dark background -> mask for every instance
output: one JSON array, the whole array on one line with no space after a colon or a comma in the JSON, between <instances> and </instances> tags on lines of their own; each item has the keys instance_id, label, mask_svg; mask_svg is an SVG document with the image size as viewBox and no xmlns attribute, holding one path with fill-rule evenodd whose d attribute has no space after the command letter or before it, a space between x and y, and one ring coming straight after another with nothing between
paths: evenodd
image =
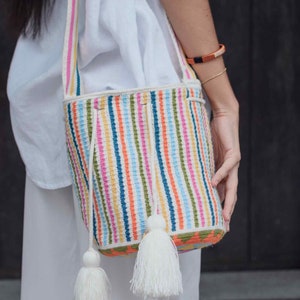
<instances>
[{"instance_id":1,"label":"dark background","mask_svg":"<svg viewBox=\"0 0 300 300\"><path fill-rule=\"evenodd\" d=\"M211 248L203 250L203 258L202 271L300 268L300 201L298 192L300 184L300 69L300 41L300 0L218 0L211 3L220 42L227 46L225 60L232 83L240 103L240 130L242 157L238 201L231 225L231 231L221 243ZM24 168L14 141L11 129L9 115L9 106L5 91L8 69L15 45L16 37L5 24L5 18L8 14L4 7L5 0L0 0L0 222L0 278L20 278L21 264L24 179Z\"/></svg>"}]
</instances>

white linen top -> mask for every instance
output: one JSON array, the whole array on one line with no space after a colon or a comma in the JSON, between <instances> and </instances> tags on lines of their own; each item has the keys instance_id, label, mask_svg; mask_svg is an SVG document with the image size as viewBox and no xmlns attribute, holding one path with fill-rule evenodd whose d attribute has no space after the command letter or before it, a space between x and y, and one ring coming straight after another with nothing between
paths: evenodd
<instances>
[{"instance_id":1,"label":"white linen top","mask_svg":"<svg viewBox=\"0 0 300 300\"><path fill-rule=\"evenodd\" d=\"M159 0L87 0L81 2L79 13L79 65L85 93L94 92L110 89L120 89L162 85L180 82L181 73L180 67L167 25L167 18ZM43 28L41 36L35 39L20 37L17 44L11 66L8 81L8 93L13 131L21 156L25 164L27 174L35 184L42 188L53 189L67 186L72 184L66 152L65 133L63 112L62 63L62 55L67 5L67 1L56 0L55 6L48 23L47 28Z\"/></svg>"}]
</instances>

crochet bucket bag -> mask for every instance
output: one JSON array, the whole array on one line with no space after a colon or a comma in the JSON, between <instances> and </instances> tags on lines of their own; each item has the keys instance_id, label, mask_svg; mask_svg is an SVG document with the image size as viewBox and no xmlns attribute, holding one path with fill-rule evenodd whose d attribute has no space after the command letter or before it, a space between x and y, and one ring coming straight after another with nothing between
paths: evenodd
<instances>
[{"instance_id":1,"label":"crochet bucket bag","mask_svg":"<svg viewBox=\"0 0 300 300\"><path fill-rule=\"evenodd\" d=\"M89 94L82 94L80 86L80 71L77 66L78 30L78 0L69 0L63 57L64 108L68 156L76 195L80 204L83 220L89 231L89 248L83 258L84 267L79 272L75 286L75 300L109 299L109 282L104 272L100 267L100 252L105 255L116 256L138 252L130 288L134 293L154 297L177 295L182 292L181 275L178 260L178 253L208 246L216 243L221 240L225 233L221 204L216 189L212 187L211 180L214 170L213 150L209 122L201 91L201 86L193 71L187 63L182 50L169 23L169 30L175 47L182 72L182 82L171 85L123 90L112 90Z\"/></svg>"}]
</instances>

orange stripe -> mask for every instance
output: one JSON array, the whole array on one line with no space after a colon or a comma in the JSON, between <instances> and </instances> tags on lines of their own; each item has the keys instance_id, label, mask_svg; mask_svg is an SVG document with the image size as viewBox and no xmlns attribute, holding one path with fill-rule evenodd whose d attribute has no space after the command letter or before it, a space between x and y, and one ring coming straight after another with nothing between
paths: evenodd
<instances>
[{"instance_id":1,"label":"orange stripe","mask_svg":"<svg viewBox=\"0 0 300 300\"><path fill-rule=\"evenodd\" d=\"M179 195L177 190L175 181L172 173L171 162L170 164L169 154L168 143L167 132L166 123L164 120L164 115L165 117L164 110L164 96L162 91L159 91L159 103L161 111L160 114L162 118L161 124L162 130L162 134L163 148L166 165L170 181L175 198L177 207L177 212L179 223L179 228L182 229L184 228L184 218Z\"/></svg>"},{"instance_id":2,"label":"orange stripe","mask_svg":"<svg viewBox=\"0 0 300 300\"><path fill-rule=\"evenodd\" d=\"M124 129L123 120L122 114L120 108L120 103L121 99L120 96L116 96L114 100L117 113L117 117L119 125L119 133L121 142L123 158L124 160L124 173L126 174L125 178L126 178L127 187L129 199L130 211L132 223L133 237L134 240L137 240L138 236L137 231L137 223L135 209L134 201L135 197L133 190L129 171L130 169L130 165L126 145Z\"/></svg>"}]
</instances>

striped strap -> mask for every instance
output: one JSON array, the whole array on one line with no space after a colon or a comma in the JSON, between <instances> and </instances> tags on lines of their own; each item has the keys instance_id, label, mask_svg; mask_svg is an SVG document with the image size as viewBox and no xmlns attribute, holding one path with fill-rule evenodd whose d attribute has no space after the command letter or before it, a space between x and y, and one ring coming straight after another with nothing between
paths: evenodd
<instances>
[{"instance_id":1,"label":"striped strap","mask_svg":"<svg viewBox=\"0 0 300 300\"><path fill-rule=\"evenodd\" d=\"M79 0L68 0L67 17L65 35L64 41L63 58L63 65L62 72L64 92L64 98L66 99L80 94L79 83L79 79L77 67L78 36L78 14ZM168 27L177 55L182 72L182 78L183 82L186 82L197 79L196 78L195 74L187 62L181 46L176 38L174 33L168 20L167 21Z\"/></svg>"}]
</instances>

